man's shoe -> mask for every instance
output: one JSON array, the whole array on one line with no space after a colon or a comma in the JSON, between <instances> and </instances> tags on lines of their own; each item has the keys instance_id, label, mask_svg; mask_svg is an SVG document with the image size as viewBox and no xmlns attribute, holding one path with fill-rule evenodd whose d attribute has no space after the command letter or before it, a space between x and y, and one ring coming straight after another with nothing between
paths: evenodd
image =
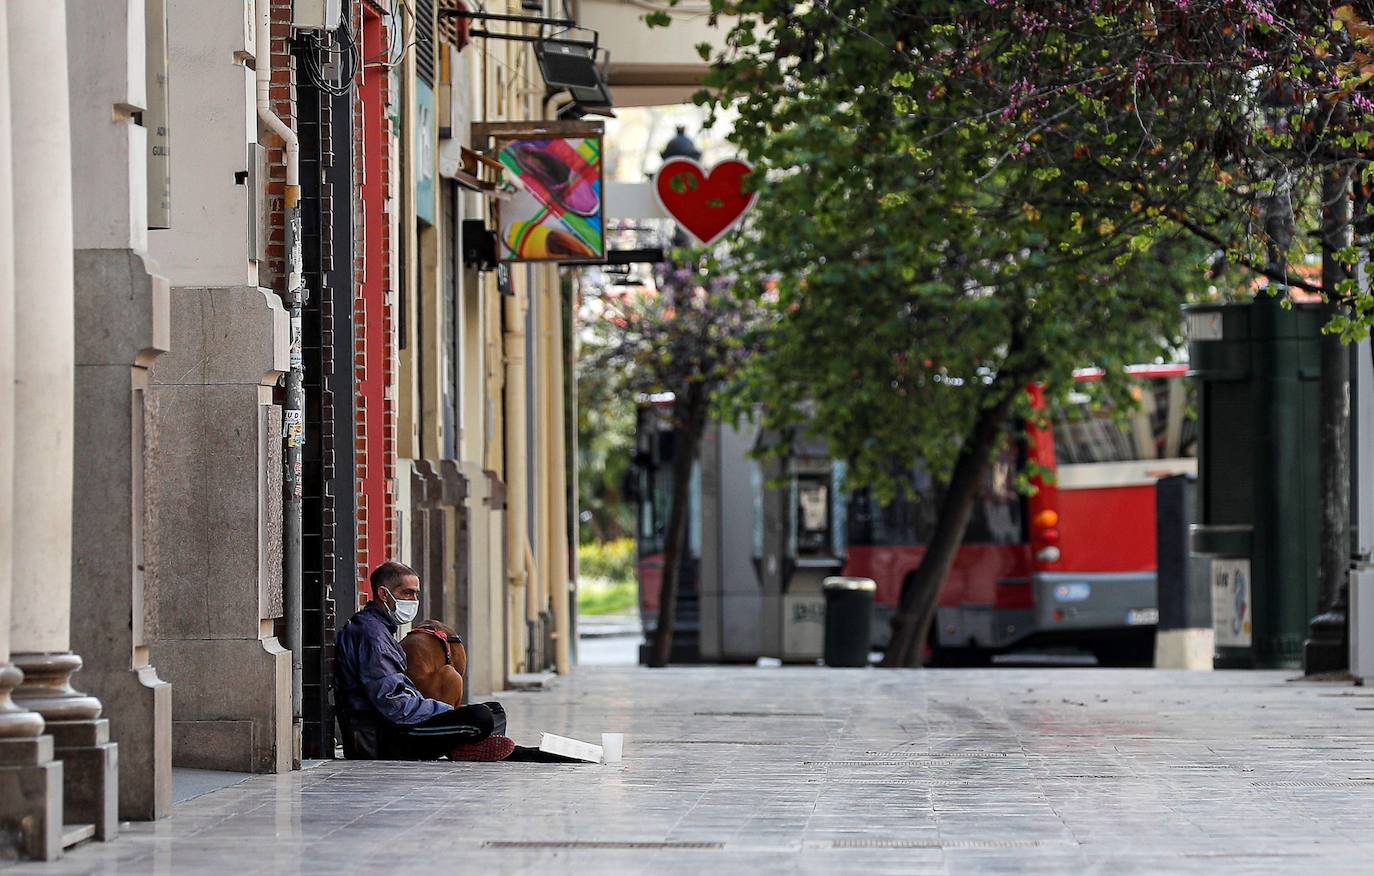
<instances>
[{"instance_id":1,"label":"man's shoe","mask_svg":"<svg viewBox=\"0 0 1374 876\"><path fill-rule=\"evenodd\" d=\"M500 761L506 759L516 748L514 740L506 736L494 735L478 742L454 746L448 753L448 758L453 761L470 761L485 762Z\"/></svg>"}]
</instances>

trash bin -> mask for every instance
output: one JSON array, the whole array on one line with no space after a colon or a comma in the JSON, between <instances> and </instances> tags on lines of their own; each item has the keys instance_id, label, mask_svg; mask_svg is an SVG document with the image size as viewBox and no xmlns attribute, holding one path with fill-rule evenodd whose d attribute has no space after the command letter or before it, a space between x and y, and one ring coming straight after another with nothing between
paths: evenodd
<instances>
[{"instance_id":1,"label":"trash bin","mask_svg":"<svg viewBox=\"0 0 1374 876\"><path fill-rule=\"evenodd\" d=\"M1156 482L1157 603L1159 611L1155 647L1155 667L1171 669L1213 669L1215 640L1213 629L1209 559L1190 554L1190 526L1197 521L1196 476L1186 474L1163 477Z\"/></svg>"},{"instance_id":2,"label":"trash bin","mask_svg":"<svg viewBox=\"0 0 1374 876\"><path fill-rule=\"evenodd\" d=\"M837 577L824 578L823 585L825 605L824 664L834 667L867 667L871 640L871 622L876 584L871 578Z\"/></svg>"}]
</instances>

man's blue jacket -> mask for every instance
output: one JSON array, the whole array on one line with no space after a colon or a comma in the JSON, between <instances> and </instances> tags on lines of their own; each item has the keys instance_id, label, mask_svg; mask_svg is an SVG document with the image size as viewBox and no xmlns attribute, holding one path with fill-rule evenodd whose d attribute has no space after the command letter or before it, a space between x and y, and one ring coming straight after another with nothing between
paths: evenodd
<instances>
[{"instance_id":1,"label":"man's blue jacket","mask_svg":"<svg viewBox=\"0 0 1374 876\"><path fill-rule=\"evenodd\" d=\"M406 655L394 637L399 627L394 618L372 601L355 614L338 634L336 640L336 672L345 707L355 714L371 714L395 725L415 725L452 708L449 704L424 697L405 675Z\"/></svg>"}]
</instances>

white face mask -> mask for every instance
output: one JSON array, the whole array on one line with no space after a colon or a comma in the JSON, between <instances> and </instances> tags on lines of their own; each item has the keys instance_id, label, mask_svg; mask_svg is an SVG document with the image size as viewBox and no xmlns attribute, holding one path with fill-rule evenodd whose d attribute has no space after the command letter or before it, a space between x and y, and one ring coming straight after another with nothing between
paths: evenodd
<instances>
[{"instance_id":1,"label":"white face mask","mask_svg":"<svg viewBox=\"0 0 1374 876\"><path fill-rule=\"evenodd\" d=\"M416 617L418 613L418 600L402 600L396 599L394 612L400 624L404 625L412 622Z\"/></svg>"}]
</instances>

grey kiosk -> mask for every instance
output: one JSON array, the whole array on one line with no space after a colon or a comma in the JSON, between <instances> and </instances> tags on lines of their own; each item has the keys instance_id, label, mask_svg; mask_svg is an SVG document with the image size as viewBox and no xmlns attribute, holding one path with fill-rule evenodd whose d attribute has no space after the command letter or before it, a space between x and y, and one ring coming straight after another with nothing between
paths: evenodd
<instances>
[{"instance_id":1,"label":"grey kiosk","mask_svg":"<svg viewBox=\"0 0 1374 876\"><path fill-rule=\"evenodd\" d=\"M1316 612L1318 596L1319 463L1317 453L1321 315L1318 305L1297 305L1284 309L1278 300L1263 295L1251 303L1194 306L1185 310L1191 368L1189 376L1198 380L1200 425L1198 502L1199 522L1191 528L1192 552L1209 576L1217 668L1300 668L1309 620Z\"/></svg>"}]
</instances>

